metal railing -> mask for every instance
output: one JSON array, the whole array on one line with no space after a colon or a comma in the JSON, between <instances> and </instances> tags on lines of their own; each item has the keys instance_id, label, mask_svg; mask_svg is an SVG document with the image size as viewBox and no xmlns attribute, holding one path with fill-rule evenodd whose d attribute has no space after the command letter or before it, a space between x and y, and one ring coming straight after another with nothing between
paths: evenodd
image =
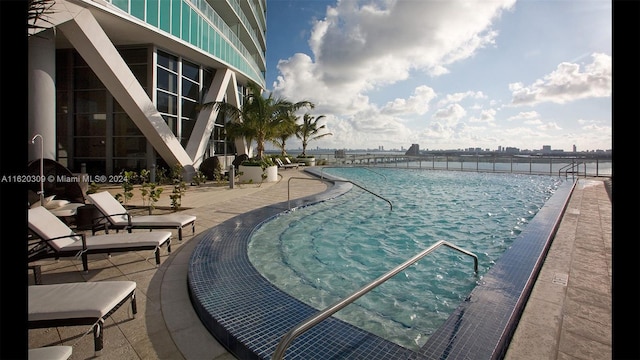
<instances>
[{"instance_id":1,"label":"metal railing","mask_svg":"<svg viewBox=\"0 0 640 360\"><path fill-rule=\"evenodd\" d=\"M443 240L442 239L421 252L367 285L354 293L316 314L308 318L292 329L283 336L277 346L272 356L272 360L278 360L282 359L286 351L294 339L337 312L372 290L415 263L441 246L446 246L470 256L474 258L474 273L478 274L478 257L474 254L457 246Z\"/></svg>"},{"instance_id":2,"label":"metal railing","mask_svg":"<svg viewBox=\"0 0 640 360\"><path fill-rule=\"evenodd\" d=\"M584 166L584 174L585 178L587 176L586 171L586 163L582 162L578 163L573 163L566 165L559 169L558 173L558 177L561 177L561 175L564 171L565 179L569 178L568 177L568 173L572 174L572 178L574 178L574 174L578 175L579 178L580 174L580 165Z\"/></svg>"},{"instance_id":3,"label":"metal railing","mask_svg":"<svg viewBox=\"0 0 640 360\"><path fill-rule=\"evenodd\" d=\"M290 203L290 186L291 180L295 179L306 180L318 181L327 182L347 182L385 201L390 205L390 210L393 211L393 206L390 200L387 199L349 180L336 179L328 180L330 179L314 178L294 177L290 177L288 181L288 209L291 210Z\"/></svg>"}]
</instances>

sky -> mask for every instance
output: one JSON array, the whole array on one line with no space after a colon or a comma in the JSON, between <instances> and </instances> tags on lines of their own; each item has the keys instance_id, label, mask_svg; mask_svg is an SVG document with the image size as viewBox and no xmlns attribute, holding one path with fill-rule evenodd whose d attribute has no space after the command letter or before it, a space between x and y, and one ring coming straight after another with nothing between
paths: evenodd
<instances>
[{"instance_id":1,"label":"sky","mask_svg":"<svg viewBox=\"0 0 640 360\"><path fill-rule=\"evenodd\" d=\"M267 0L267 91L277 97L293 101L310 100L316 107L308 112L315 117L325 116L319 121L333 134L310 142L309 149L407 149L413 144L419 144L421 150L443 150L476 148L496 150L500 147L514 147L523 150L539 150L546 144L557 150L572 151L575 144L577 151L607 150L612 148L612 10L610 1L600 0L328 0ZM288 141L288 149L300 148L300 142L293 138Z\"/></svg>"}]
</instances>

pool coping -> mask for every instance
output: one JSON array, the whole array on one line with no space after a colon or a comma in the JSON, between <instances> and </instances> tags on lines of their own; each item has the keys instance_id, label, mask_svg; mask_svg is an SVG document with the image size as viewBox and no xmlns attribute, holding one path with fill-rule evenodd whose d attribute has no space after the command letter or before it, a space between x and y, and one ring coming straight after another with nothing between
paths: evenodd
<instances>
[{"instance_id":1,"label":"pool coping","mask_svg":"<svg viewBox=\"0 0 640 360\"><path fill-rule=\"evenodd\" d=\"M286 353L287 359L314 359L347 358L386 359L499 358L503 356L560 221L575 183L562 183L505 253L483 277L482 281L418 352L412 351L335 318L329 318L294 341ZM332 182L325 192L290 202L283 202L261 208L233 218L202 233L189 262L188 289L193 306L205 327L232 353L240 359L257 359L270 358L277 344L286 332L318 311L274 287L250 263L246 250L251 233L262 223L288 210L327 200L345 193L352 187L350 183ZM328 181L337 179L311 167L305 171Z\"/></svg>"}]
</instances>

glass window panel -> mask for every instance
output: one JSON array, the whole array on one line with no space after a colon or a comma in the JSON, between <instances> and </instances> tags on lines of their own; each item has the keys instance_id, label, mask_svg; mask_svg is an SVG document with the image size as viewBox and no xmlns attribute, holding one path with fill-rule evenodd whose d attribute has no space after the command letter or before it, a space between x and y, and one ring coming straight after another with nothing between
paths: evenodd
<instances>
[{"instance_id":1,"label":"glass window panel","mask_svg":"<svg viewBox=\"0 0 640 360\"><path fill-rule=\"evenodd\" d=\"M154 26L158 26L158 0L146 0L147 4L147 15L146 22ZM141 2L143 1L138 1Z\"/></svg>"},{"instance_id":2,"label":"glass window panel","mask_svg":"<svg viewBox=\"0 0 640 360\"><path fill-rule=\"evenodd\" d=\"M181 29L181 0L171 0L172 23L171 27L171 31L174 36L179 37L180 37Z\"/></svg>"},{"instance_id":3,"label":"glass window panel","mask_svg":"<svg viewBox=\"0 0 640 360\"><path fill-rule=\"evenodd\" d=\"M193 101L198 100L199 96L199 85L189 80L183 78L182 83L182 95L190 99L195 100Z\"/></svg>"},{"instance_id":4,"label":"glass window panel","mask_svg":"<svg viewBox=\"0 0 640 360\"><path fill-rule=\"evenodd\" d=\"M166 115L162 115L165 121L174 134L175 136L177 133L177 117L170 116Z\"/></svg>"},{"instance_id":5,"label":"glass window panel","mask_svg":"<svg viewBox=\"0 0 640 360\"><path fill-rule=\"evenodd\" d=\"M144 16L145 8L145 2L143 1L138 1L132 0L131 3L131 9L130 14L142 20L145 20Z\"/></svg>"},{"instance_id":6,"label":"glass window panel","mask_svg":"<svg viewBox=\"0 0 640 360\"><path fill-rule=\"evenodd\" d=\"M186 41L189 41L190 37L189 33L190 29L190 12L191 14L190 8L185 1L184 3L183 1L182 8L182 17L181 15L182 23L182 29L181 38Z\"/></svg>"},{"instance_id":7,"label":"glass window panel","mask_svg":"<svg viewBox=\"0 0 640 360\"><path fill-rule=\"evenodd\" d=\"M126 113L114 113L114 119L113 132L114 136L143 136L141 131L139 129Z\"/></svg>"},{"instance_id":8,"label":"glass window panel","mask_svg":"<svg viewBox=\"0 0 640 360\"><path fill-rule=\"evenodd\" d=\"M159 21L160 27L163 31L170 32L171 28L171 0L160 0L160 19Z\"/></svg>"},{"instance_id":9,"label":"glass window panel","mask_svg":"<svg viewBox=\"0 0 640 360\"><path fill-rule=\"evenodd\" d=\"M172 93L177 93L177 74L168 71L162 68L157 68L157 87L164 90L168 91Z\"/></svg>"},{"instance_id":10,"label":"glass window panel","mask_svg":"<svg viewBox=\"0 0 640 360\"><path fill-rule=\"evenodd\" d=\"M132 72L142 87L145 88L147 87L147 68L146 64L144 65L129 65L130 68Z\"/></svg>"},{"instance_id":11,"label":"glass window panel","mask_svg":"<svg viewBox=\"0 0 640 360\"><path fill-rule=\"evenodd\" d=\"M95 90L91 91L75 91L75 109L76 113L106 113L106 90Z\"/></svg>"},{"instance_id":12,"label":"glass window panel","mask_svg":"<svg viewBox=\"0 0 640 360\"><path fill-rule=\"evenodd\" d=\"M160 91L158 91L157 96L157 107L160 112L173 115L177 115L177 96Z\"/></svg>"},{"instance_id":13,"label":"glass window panel","mask_svg":"<svg viewBox=\"0 0 640 360\"><path fill-rule=\"evenodd\" d=\"M106 114L76 114L74 125L75 129L74 134L77 136L106 136Z\"/></svg>"},{"instance_id":14,"label":"glass window panel","mask_svg":"<svg viewBox=\"0 0 640 360\"><path fill-rule=\"evenodd\" d=\"M194 11L196 10L191 9L191 17L190 21L191 25L190 38L190 42L194 45L198 46L199 34L199 28L200 18L196 12Z\"/></svg>"},{"instance_id":15,"label":"glass window panel","mask_svg":"<svg viewBox=\"0 0 640 360\"><path fill-rule=\"evenodd\" d=\"M80 90L85 89L102 89L105 87L102 83L91 69L87 67L80 67L75 69L75 88Z\"/></svg>"},{"instance_id":16,"label":"glass window panel","mask_svg":"<svg viewBox=\"0 0 640 360\"><path fill-rule=\"evenodd\" d=\"M144 158L146 155L146 146L147 142L145 137L113 137L114 149L114 156L119 157L133 157Z\"/></svg>"},{"instance_id":17,"label":"glass window panel","mask_svg":"<svg viewBox=\"0 0 640 360\"><path fill-rule=\"evenodd\" d=\"M90 159L84 159L76 157L73 162L73 167L69 169L75 169L75 171L80 171L82 164L85 164L86 168L88 174L95 175L106 175L106 160Z\"/></svg>"},{"instance_id":18,"label":"glass window panel","mask_svg":"<svg viewBox=\"0 0 640 360\"><path fill-rule=\"evenodd\" d=\"M158 51L157 54L157 61L158 65L160 65L172 71L177 72L178 66L178 61L177 57L169 54L162 51Z\"/></svg>"},{"instance_id":19,"label":"glass window panel","mask_svg":"<svg viewBox=\"0 0 640 360\"><path fill-rule=\"evenodd\" d=\"M112 0L112 4L124 11L127 12L128 12L128 0Z\"/></svg>"},{"instance_id":20,"label":"glass window panel","mask_svg":"<svg viewBox=\"0 0 640 360\"><path fill-rule=\"evenodd\" d=\"M75 137L74 140L75 157L106 157L106 137Z\"/></svg>"},{"instance_id":21,"label":"glass window panel","mask_svg":"<svg viewBox=\"0 0 640 360\"><path fill-rule=\"evenodd\" d=\"M183 99L182 104L182 116L185 117L192 119L195 119L197 112L196 107L197 103L195 101L191 101L187 99Z\"/></svg>"},{"instance_id":22,"label":"glass window panel","mask_svg":"<svg viewBox=\"0 0 640 360\"><path fill-rule=\"evenodd\" d=\"M187 146L186 145L195 125L195 120L182 120L182 130L181 143L183 146Z\"/></svg>"},{"instance_id":23,"label":"glass window panel","mask_svg":"<svg viewBox=\"0 0 640 360\"><path fill-rule=\"evenodd\" d=\"M118 49L119 53L127 64L147 64L147 58L148 52L146 48L136 48L134 49Z\"/></svg>"},{"instance_id":24,"label":"glass window panel","mask_svg":"<svg viewBox=\"0 0 640 360\"><path fill-rule=\"evenodd\" d=\"M195 82L199 82L199 66L190 62L186 61L183 60L182 67L182 76L190 79L194 81Z\"/></svg>"},{"instance_id":25,"label":"glass window panel","mask_svg":"<svg viewBox=\"0 0 640 360\"><path fill-rule=\"evenodd\" d=\"M114 174L119 174L125 171L139 171L143 169L147 169L146 159L140 158L130 158L126 159L113 159L113 166Z\"/></svg>"},{"instance_id":26,"label":"glass window panel","mask_svg":"<svg viewBox=\"0 0 640 360\"><path fill-rule=\"evenodd\" d=\"M73 60L74 62L74 66L78 67L87 66L88 66L80 54L76 51L74 51L74 56Z\"/></svg>"}]
</instances>

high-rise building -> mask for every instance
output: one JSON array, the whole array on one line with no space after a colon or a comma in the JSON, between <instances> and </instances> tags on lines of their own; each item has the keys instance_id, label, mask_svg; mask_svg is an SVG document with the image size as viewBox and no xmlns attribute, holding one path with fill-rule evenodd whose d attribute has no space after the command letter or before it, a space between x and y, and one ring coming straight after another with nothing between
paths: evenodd
<instances>
[{"instance_id":1,"label":"high-rise building","mask_svg":"<svg viewBox=\"0 0 640 360\"><path fill-rule=\"evenodd\" d=\"M123 170L149 169L153 165L169 167L180 163L191 174L204 159L213 155L249 153L245 141L227 142L224 131L224 121L213 106L200 110L199 104L223 100L240 107L247 83L251 81L264 88L266 65L266 0L55 0L51 9L41 16L40 29L29 28L29 133L43 135L44 157L56 160L75 172L85 168L90 174L116 174ZM33 160L40 157L40 150L32 149L29 158Z\"/></svg>"}]
</instances>

